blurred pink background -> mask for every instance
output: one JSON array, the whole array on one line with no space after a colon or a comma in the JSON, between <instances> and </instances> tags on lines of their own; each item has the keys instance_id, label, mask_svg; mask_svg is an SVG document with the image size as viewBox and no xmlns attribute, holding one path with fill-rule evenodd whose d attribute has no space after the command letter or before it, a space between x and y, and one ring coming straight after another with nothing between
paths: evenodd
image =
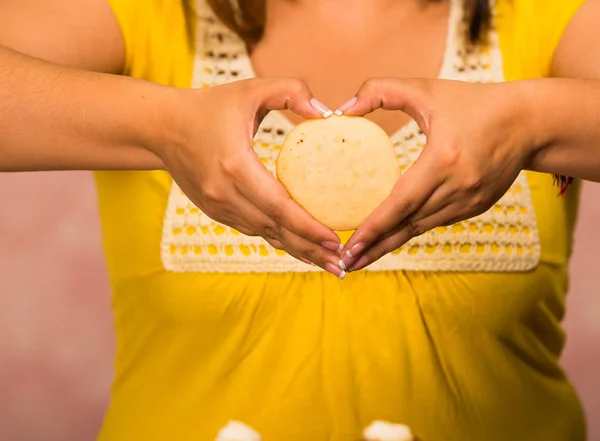
<instances>
[{"instance_id":1,"label":"blurred pink background","mask_svg":"<svg viewBox=\"0 0 600 441\"><path fill-rule=\"evenodd\" d=\"M0 273L1 277L0 300L0 441L90 441L95 439L107 403L112 372L113 336L106 271L101 251L94 186L91 174L83 172L0 175ZM564 364L586 408L589 424L589 441L600 441L600 307L600 281L596 276L600 271L597 255L600 239L597 228L600 223L600 184L585 184L572 267L572 280L566 324L568 339Z\"/></svg>"}]
</instances>

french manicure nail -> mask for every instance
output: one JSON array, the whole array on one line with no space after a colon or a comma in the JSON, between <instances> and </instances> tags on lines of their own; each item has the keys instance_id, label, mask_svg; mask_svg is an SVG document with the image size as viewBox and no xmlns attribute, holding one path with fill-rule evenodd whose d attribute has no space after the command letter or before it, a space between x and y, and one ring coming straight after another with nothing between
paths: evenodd
<instances>
[{"instance_id":1,"label":"french manicure nail","mask_svg":"<svg viewBox=\"0 0 600 441\"><path fill-rule=\"evenodd\" d=\"M333 114L333 111L331 110L320 101L316 98L312 98L310 101L312 107L318 112L325 118L327 118Z\"/></svg>"},{"instance_id":2,"label":"french manicure nail","mask_svg":"<svg viewBox=\"0 0 600 441\"><path fill-rule=\"evenodd\" d=\"M348 269L346 265L343 260L340 259L338 262L339 267L343 270L347 270Z\"/></svg>"},{"instance_id":3,"label":"french manicure nail","mask_svg":"<svg viewBox=\"0 0 600 441\"><path fill-rule=\"evenodd\" d=\"M338 252L338 253L342 251L343 247L344 246L340 243L333 242L329 241L324 241L321 245L325 248L331 251Z\"/></svg>"},{"instance_id":4,"label":"french manicure nail","mask_svg":"<svg viewBox=\"0 0 600 441\"><path fill-rule=\"evenodd\" d=\"M355 245L349 250L347 251L346 252L347 257L352 258L358 257L363 250L364 252L365 247L365 243L359 243Z\"/></svg>"},{"instance_id":5,"label":"french manicure nail","mask_svg":"<svg viewBox=\"0 0 600 441\"><path fill-rule=\"evenodd\" d=\"M357 97L355 96L350 99L339 107L334 113L338 115L342 115L345 111L351 108L357 101Z\"/></svg>"},{"instance_id":6,"label":"french manicure nail","mask_svg":"<svg viewBox=\"0 0 600 441\"><path fill-rule=\"evenodd\" d=\"M349 268L349 271L354 270L355 261L360 255L366 247L366 243L361 243L354 245L351 249L346 251L345 256L342 256L342 259L346 267Z\"/></svg>"},{"instance_id":7,"label":"french manicure nail","mask_svg":"<svg viewBox=\"0 0 600 441\"><path fill-rule=\"evenodd\" d=\"M344 279L346 275L346 271L343 270L339 267L335 265L330 263L326 263L324 266L326 270L337 277L341 280L343 280Z\"/></svg>"}]
</instances>

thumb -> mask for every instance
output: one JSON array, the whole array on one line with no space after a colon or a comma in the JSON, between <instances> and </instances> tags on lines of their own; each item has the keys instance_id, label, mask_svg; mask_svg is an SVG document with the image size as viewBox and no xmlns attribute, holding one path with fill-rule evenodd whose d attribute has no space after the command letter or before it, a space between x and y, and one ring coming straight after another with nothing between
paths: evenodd
<instances>
[{"instance_id":1,"label":"thumb","mask_svg":"<svg viewBox=\"0 0 600 441\"><path fill-rule=\"evenodd\" d=\"M430 122L430 111L433 106L433 98L429 92L430 82L426 80L412 80L380 78L373 78L364 82L355 96L339 108L336 113L355 116L363 116L378 109L402 111L415 120L424 133L428 134Z\"/></svg>"},{"instance_id":2,"label":"thumb","mask_svg":"<svg viewBox=\"0 0 600 441\"><path fill-rule=\"evenodd\" d=\"M319 118L323 116L323 112L312 106L314 102L312 93L306 83L300 79L292 78L277 78L275 79L259 79L253 90L253 100L260 115L265 115L272 110L290 110L297 114L306 118Z\"/></svg>"}]
</instances>

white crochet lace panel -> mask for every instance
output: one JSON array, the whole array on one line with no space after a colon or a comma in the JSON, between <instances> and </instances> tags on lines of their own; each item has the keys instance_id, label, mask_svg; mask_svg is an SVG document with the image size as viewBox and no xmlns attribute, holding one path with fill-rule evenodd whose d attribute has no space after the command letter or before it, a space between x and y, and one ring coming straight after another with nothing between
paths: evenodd
<instances>
[{"instance_id":1,"label":"white crochet lace panel","mask_svg":"<svg viewBox=\"0 0 600 441\"><path fill-rule=\"evenodd\" d=\"M404 246L368 267L368 271L401 270L454 271L523 271L535 268L540 259L540 245L530 189L524 171L501 200L484 214L449 227L440 227L411 240ZM322 270L299 262L285 253L273 248L261 238L246 236L209 218L190 201L177 185L173 182L164 221L161 254L165 269L176 272L217 272L221 273L270 272L305 272ZM198 0L198 27L197 47L192 88L209 87L255 76L244 43L217 20L204 0ZM491 32L488 48L468 48L462 43L461 28L463 24L460 0L453 0L445 56L440 78L476 82L504 82L501 57L495 32ZM294 125L279 112L271 112L263 121L255 138L255 151L266 168L274 173L276 157L285 136ZM413 120L391 137L395 147L402 170L406 170L418 157L426 143L425 137Z\"/></svg>"}]
</instances>

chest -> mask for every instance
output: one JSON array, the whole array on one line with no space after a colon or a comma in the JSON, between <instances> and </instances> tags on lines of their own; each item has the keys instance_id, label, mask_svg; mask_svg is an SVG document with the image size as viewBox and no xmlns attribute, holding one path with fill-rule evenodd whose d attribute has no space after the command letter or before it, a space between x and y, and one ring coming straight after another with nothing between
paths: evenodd
<instances>
[{"instance_id":1,"label":"chest","mask_svg":"<svg viewBox=\"0 0 600 441\"><path fill-rule=\"evenodd\" d=\"M448 2L439 2L430 8L418 9L407 15L391 12L390 16L368 17L354 23L349 20L336 25L332 25L317 33L304 16L300 13L297 21L290 19L291 25L274 27L261 42L252 48L248 58L255 75L259 77L290 77L299 78L306 82L315 96L333 110L355 94L366 79L386 77L405 78L434 78L439 77L450 49L449 32L452 19ZM409 121L405 114L378 111L368 117L376 122L390 134ZM288 111L284 115L295 124L301 121L300 117Z\"/></svg>"},{"instance_id":2,"label":"chest","mask_svg":"<svg viewBox=\"0 0 600 441\"><path fill-rule=\"evenodd\" d=\"M264 69L258 74L271 76L281 74L299 76L308 82L317 96L335 108L336 93L346 101L356 90L356 85L378 69L384 72L378 75L409 76L409 69L419 69L419 76L437 76L446 79L475 82L503 82L502 59L494 37L490 46L470 49L462 45L462 1L452 0L447 27L447 42L437 56L439 68L426 73L427 57L415 58L412 67L398 62L387 65L383 61L391 58L392 47L385 47L385 55L369 54L363 45L359 51L345 53L333 50L330 61L320 49L308 50L310 43L293 56L285 53L277 63L273 63L274 54L265 53L264 62L256 49L250 58L244 43L217 20L206 7L199 16L197 48L192 87L200 88L216 86L230 82L257 77L256 69ZM406 246L394 251L369 267L368 271L525 271L536 267L540 258L540 244L530 189L526 175L522 172L508 192L492 209L480 216L452 227L442 227L415 238ZM197 209L174 182L168 200L161 243L161 258L166 271L234 273L312 272L317 270L273 249L260 238L243 236L229 228L218 224ZM283 139L295 124L281 112L271 112L265 117L254 138L254 149L259 159L270 172L275 173L275 161ZM384 124L377 120L389 133L397 155L400 168L404 172L414 163L427 143L425 137L412 120L397 130L402 121L390 119ZM364 66L358 57L362 55L368 59L382 58L373 66ZM333 75L319 64L336 69ZM400 112L388 112L397 118ZM195 231L185 236L181 231ZM287 40L298 43L290 36Z\"/></svg>"}]
</instances>

